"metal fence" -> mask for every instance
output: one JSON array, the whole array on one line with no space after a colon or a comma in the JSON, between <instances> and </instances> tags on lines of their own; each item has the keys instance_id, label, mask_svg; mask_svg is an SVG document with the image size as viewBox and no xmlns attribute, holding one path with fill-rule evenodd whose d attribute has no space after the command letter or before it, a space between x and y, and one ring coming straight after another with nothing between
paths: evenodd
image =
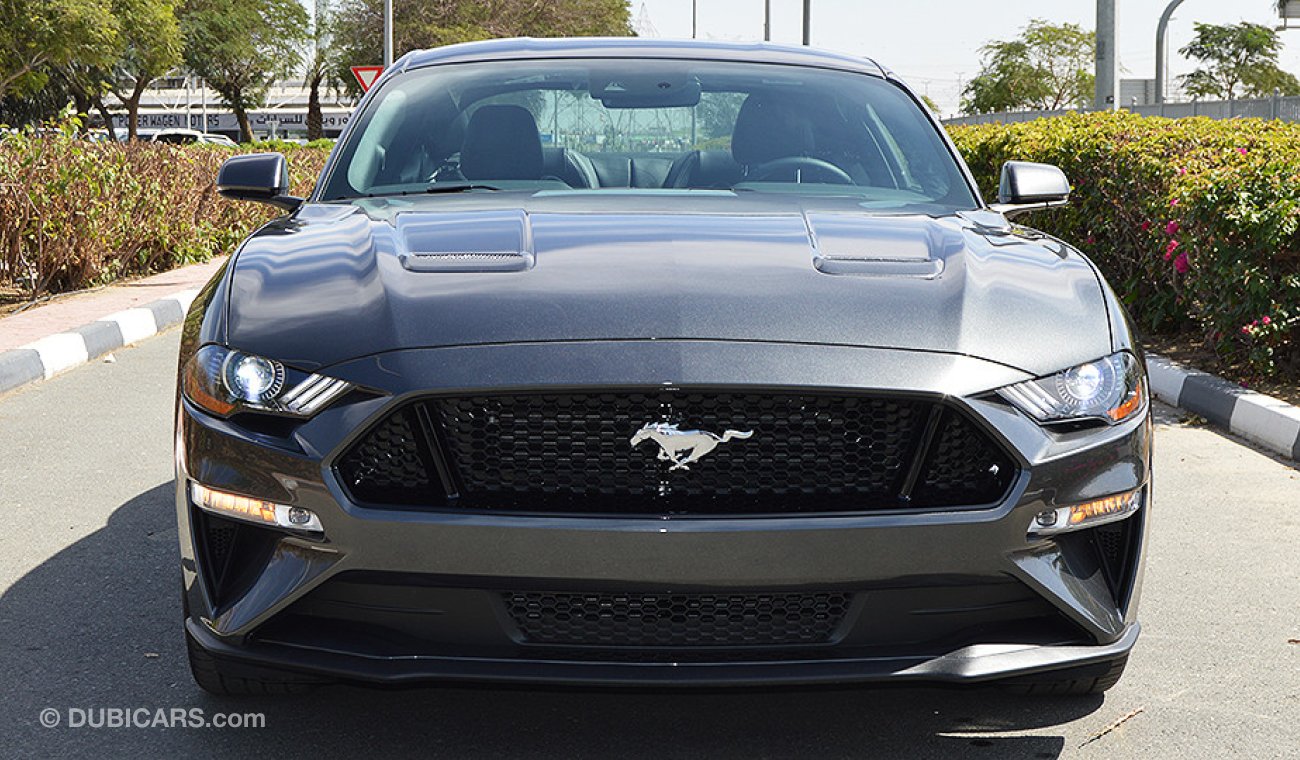
<instances>
[{"instance_id":1,"label":"metal fence","mask_svg":"<svg viewBox=\"0 0 1300 760\"><path fill-rule=\"evenodd\" d=\"M1278 119L1300 123L1300 96L1275 96L1266 98L1200 102L1198 101L1129 107L1125 110L1145 116L1163 116L1171 118L1202 116L1214 119L1249 118ZM963 125L993 123L1016 123L1080 112L1075 110L1054 110L1050 111L1015 111L955 117L943 120L946 125Z\"/></svg>"}]
</instances>

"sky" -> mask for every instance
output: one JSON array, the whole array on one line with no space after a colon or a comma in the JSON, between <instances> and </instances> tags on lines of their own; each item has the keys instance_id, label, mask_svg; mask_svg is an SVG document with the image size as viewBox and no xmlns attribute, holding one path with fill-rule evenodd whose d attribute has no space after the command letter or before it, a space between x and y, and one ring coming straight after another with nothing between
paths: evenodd
<instances>
[{"instance_id":1,"label":"sky","mask_svg":"<svg viewBox=\"0 0 1300 760\"><path fill-rule=\"evenodd\" d=\"M980 62L979 47L992 40L1011 39L1032 19L1077 23L1090 30L1095 28L1095 2L1089 0L812 0L812 46L874 58L936 101L945 115L956 114L963 82L978 73ZM1273 0L1184 0L1169 26L1170 75L1184 74L1195 68L1176 53L1194 37L1193 22L1234 23L1244 20L1274 26L1279 22ZM1118 0L1119 48L1122 78L1153 78L1155 65L1155 28L1168 0ZM698 0L698 37L744 40L763 39L763 0ZM662 38L690 38L692 0L630 0L634 21L644 12ZM772 0L773 42L800 43L802 0ZM1280 32L1283 42L1282 67L1300 76L1300 29Z\"/></svg>"}]
</instances>

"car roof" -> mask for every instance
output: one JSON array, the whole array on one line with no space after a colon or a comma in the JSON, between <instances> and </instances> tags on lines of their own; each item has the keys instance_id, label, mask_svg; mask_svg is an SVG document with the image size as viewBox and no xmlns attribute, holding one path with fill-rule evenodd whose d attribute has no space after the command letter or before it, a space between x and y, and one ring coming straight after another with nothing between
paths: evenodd
<instances>
[{"instance_id":1,"label":"car roof","mask_svg":"<svg viewBox=\"0 0 1300 760\"><path fill-rule=\"evenodd\" d=\"M710 40L667 40L630 37L584 37L580 38L505 38L451 45L433 49L411 51L393 65L395 72L437 64L532 58L579 58L610 57L720 60L832 68L883 77L893 76L889 71L871 59L807 47L759 42L730 42Z\"/></svg>"}]
</instances>

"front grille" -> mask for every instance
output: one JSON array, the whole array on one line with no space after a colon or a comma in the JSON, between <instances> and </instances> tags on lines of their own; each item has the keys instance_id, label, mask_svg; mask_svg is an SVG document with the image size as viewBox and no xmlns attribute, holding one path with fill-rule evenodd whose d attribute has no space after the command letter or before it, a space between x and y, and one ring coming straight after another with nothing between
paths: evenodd
<instances>
[{"instance_id":1,"label":"front grille","mask_svg":"<svg viewBox=\"0 0 1300 760\"><path fill-rule=\"evenodd\" d=\"M850 607L851 595L842 593L670 594L503 592L503 598L510 616L525 643L587 647L638 647L661 648L727 646L778 646L824 644L832 641Z\"/></svg>"},{"instance_id":2,"label":"front grille","mask_svg":"<svg viewBox=\"0 0 1300 760\"><path fill-rule=\"evenodd\" d=\"M981 506L1000 501L1011 484L1015 464L985 432L958 410L926 399L801 393L666 391L651 392L543 393L430 398L398 409L366 433L339 459L338 474L353 498L362 504L562 513L662 514L667 515L809 513ZM722 437L728 431L739 433L685 468L674 469L653 439L631 446L632 435L651 422L672 422L681 430L700 430Z\"/></svg>"}]
</instances>

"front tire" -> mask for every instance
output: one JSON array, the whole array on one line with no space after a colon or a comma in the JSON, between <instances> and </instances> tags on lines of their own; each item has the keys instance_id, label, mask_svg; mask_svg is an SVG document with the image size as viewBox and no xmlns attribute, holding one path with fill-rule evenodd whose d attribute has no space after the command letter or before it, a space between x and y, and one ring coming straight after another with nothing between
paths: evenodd
<instances>
[{"instance_id":1,"label":"front tire","mask_svg":"<svg viewBox=\"0 0 1300 760\"><path fill-rule=\"evenodd\" d=\"M1025 695L1044 696L1081 696L1101 694L1113 687L1121 678L1128 660L1128 654L1094 665L1058 671L1051 671L1009 681L1004 684L1004 688L1013 693Z\"/></svg>"}]
</instances>

